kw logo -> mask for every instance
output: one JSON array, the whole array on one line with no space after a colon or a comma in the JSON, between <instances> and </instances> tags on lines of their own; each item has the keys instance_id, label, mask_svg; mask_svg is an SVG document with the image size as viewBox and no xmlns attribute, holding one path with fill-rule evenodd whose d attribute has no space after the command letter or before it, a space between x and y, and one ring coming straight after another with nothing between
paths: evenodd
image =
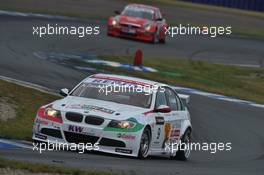
<instances>
[{"instance_id":1,"label":"kw logo","mask_svg":"<svg viewBox=\"0 0 264 175\"><path fill-rule=\"evenodd\" d=\"M68 131L82 133L84 128L84 127L75 126L73 125L69 125Z\"/></svg>"}]
</instances>

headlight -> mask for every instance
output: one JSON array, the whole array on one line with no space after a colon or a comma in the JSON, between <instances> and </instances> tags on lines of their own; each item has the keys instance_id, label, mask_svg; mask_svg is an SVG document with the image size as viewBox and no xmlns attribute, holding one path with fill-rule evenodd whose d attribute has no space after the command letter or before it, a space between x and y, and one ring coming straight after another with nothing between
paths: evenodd
<instances>
[{"instance_id":1,"label":"headlight","mask_svg":"<svg viewBox=\"0 0 264 175\"><path fill-rule=\"evenodd\" d=\"M59 123L63 123L61 115L61 112L52 108L52 105L47 106L49 107L40 107L37 114L38 117L48 120Z\"/></svg>"},{"instance_id":2,"label":"headlight","mask_svg":"<svg viewBox=\"0 0 264 175\"><path fill-rule=\"evenodd\" d=\"M130 121L122 121L112 120L108 125L108 127L117 128L121 128L125 129L132 128L135 126L135 123Z\"/></svg>"},{"instance_id":3,"label":"headlight","mask_svg":"<svg viewBox=\"0 0 264 175\"><path fill-rule=\"evenodd\" d=\"M48 116L57 118L61 118L61 114L60 111L56 110L52 108L46 108L45 114Z\"/></svg>"},{"instance_id":4,"label":"headlight","mask_svg":"<svg viewBox=\"0 0 264 175\"><path fill-rule=\"evenodd\" d=\"M151 29L151 24L149 24L145 26L145 30L148 31L152 30Z\"/></svg>"},{"instance_id":5,"label":"headlight","mask_svg":"<svg viewBox=\"0 0 264 175\"><path fill-rule=\"evenodd\" d=\"M116 23L118 23L116 19L115 18L112 22L113 27L114 26L118 24Z\"/></svg>"}]
</instances>

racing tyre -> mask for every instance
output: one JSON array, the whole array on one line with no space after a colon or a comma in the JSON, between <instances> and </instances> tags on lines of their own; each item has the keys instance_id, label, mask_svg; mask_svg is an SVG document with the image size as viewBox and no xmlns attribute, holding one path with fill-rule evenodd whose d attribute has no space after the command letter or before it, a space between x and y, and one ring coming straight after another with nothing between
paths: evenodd
<instances>
[{"instance_id":1,"label":"racing tyre","mask_svg":"<svg viewBox=\"0 0 264 175\"><path fill-rule=\"evenodd\" d=\"M107 36L112 37L114 35L112 35L108 32L107 31Z\"/></svg>"},{"instance_id":2,"label":"racing tyre","mask_svg":"<svg viewBox=\"0 0 264 175\"><path fill-rule=\"evenodd\" d=\"M175 156L171 157L176 159L179 160L185 161L189 158L191 150L189 149L184 149L184 146L182 146L182 149L178 149L178 150ZM185 143L186 145L191 143L191 130L189 129L188 128L181 139L181 143Z\"/></svg>"},{"instance_id":3,"label":"racing tyre","mask_svg":"<svg viewBox=\"0 0 264 175\"><path fill-rule=\"evenodd\" d=\"M152 42L154 44L160 43L158 42L160 41L158 32L156 30L156 32L153 37Z\"/></svg>"},{"instance_id":4,"label":"racing tyre","mask_svg":"<svg viewBox=\"0 0 264 175\"><path fill-rule=\"evenodd\" d=\"M163 44L167 43L166 42L166 39L164 38L165 39L160 39L159 42Z\"/></svg>"},{"instance_id":5,"label":"racing tyre","mask_svg":"<svg viewBox=\"0 0 264 175\"><path fill-rule=\"evenodd\" d=\"M147 158L150 146L151 140L151 133L150 129L146 128L145 128L141 137L140 146L138 154L138 158L143 159Z\"/></svg>"},{"instance_id":6,"label":"racing tyre","mask_svg":"<svg viewBox=\"0 0 264 175\"><path fill-rule=\"evenodd\" d=\"M108 27L107 29L107 36L112 37L113 35L108 32Z\"/></svg>"}]
</instances>

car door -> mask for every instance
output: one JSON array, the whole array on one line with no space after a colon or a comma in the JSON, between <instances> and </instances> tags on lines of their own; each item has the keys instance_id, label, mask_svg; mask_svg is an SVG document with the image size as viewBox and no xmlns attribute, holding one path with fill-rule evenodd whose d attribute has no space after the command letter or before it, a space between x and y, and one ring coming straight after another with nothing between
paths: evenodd
<instances>
[{"instance_id":1,"label":"car door","mask_svg":"<svg viewBox=\"0 0 264 175\"><path fill-rule=\"evenodd\" d=\"M174 90L168 87L165 88L165 93L167 101L167 103L171 110L170 115L167 115L164 117L165 121L165 135L167 136L164 140L164 145L166 142L173 143L177 142L180 139L181 131L182 133L181 128L182 122L186 117L185 118L186 113L184 109L178 96Z\"/></svg>"},{"instance_id":2,"label":"car door","mask_svg":"<svg viewBox=\"0 0 264 175\"><path fill-rule=\"evenodd\" d=\"M165 123L165 115L170 115L167 113L154 112L153 115L154 121L155 121L152 132L152 148L156 148L160 149L163 145L165 137L164 133L165 127L164 129ZM156 94L155 107L153 108L157 109L159 106L164 105L168 106L168 105L164 89L159 89Z\"/></svg>"}]
</instances>

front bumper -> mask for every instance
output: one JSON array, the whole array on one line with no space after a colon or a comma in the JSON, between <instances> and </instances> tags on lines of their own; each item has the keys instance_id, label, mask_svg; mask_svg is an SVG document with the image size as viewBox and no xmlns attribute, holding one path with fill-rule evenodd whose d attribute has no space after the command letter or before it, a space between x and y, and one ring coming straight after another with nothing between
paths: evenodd
<instances>
[{"instance_id":1,"label":"front bumper","mask_svg":"<svg viewBox=\"0 0 264 175\"><path fill-rule=\"evenodd\" d=\"M133 29L133 32L129 33L130 32L123 32L125 31L129 31L129 29L124 27L118 26L120 27L116 27L109 25L108 24L107 33L107 34L112 36L121 37L129 38L139 40L150 42L152 42L154 38L155 34L156 33L148 32L147 32L143 29Z\"/></svg>"},{"instance_id":2,"label":"front bumper","mask_svg":"<svg viewBox=\"0 0 264 175\"><path fill-rule=\"evenodd\" d=\"M141 133L142 135L142 129L134 132L121 132L117 130L104 130L107 125L110 121L106 121L100 126L89 125L85 124L66 121L62 123L58 123L41 118L37 116L34 123L33 130L33 134L32 139L38 141L53 143L58 143L72 145L74 144L78 146L81 145L88 144L93 146L98 145L98 149L94 149L95 151L99 151L103 152L116 154L130 156L137 156L140 143Z\"/></svg>"}]
</instances>

